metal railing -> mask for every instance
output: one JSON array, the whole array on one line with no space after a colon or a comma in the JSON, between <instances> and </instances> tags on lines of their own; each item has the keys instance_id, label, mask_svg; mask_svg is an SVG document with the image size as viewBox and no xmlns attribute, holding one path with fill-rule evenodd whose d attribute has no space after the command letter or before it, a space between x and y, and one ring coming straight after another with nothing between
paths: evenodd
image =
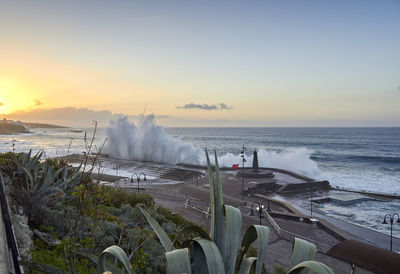
<instances>
[{"instance_id":1,"label":"metal railing","mask_svg":"<svg viewBox=\"0 0 400 274\"><path fill-rule=\"evenodd\" d=\"M266 210L265 213L265 217L272 227L281 238L282 236L282 229L280 227L270 215Z\"/></svg>"},{"instance_id":2,"label":"metal railing","mask_svg":"<svg viewBox=\"0 0 400 274\"><path fill-rule=\"evenodd\" d=\"M270 214L266 211L267 210L263 211L264 217L268 221L271 226L281 238L293 242L295 237L303 239L308 241L316 245L318 252L324 253L325 254L330 250L331 246L327 245L306 237L288 231L281 228L276 222ZM249 210L253 208L257 205L256 204L248 202L244 202L244 203L239 206L239 207L243 207Z\"/></svg>"},{"instance_id":3,"label":"metal railing","mask_svg":"<svg viewBox=\"0 0 400 274\"><path fill-rule=\"evenodd\" d=\"M8 251L4 254L0 254L2 257L1 261L3 262L2 271L6 268L8 273L14 273L18 274L23 273L23 270L19 263L20 258L16 241L12 225L11 218L6 195L3 178L0 172L0 197L1 209L2 223L0 224L5 231L5 235L3 234L6 238L5 249Z\"/></svg>"},{"instance_id":4,"label":"metal railing","mask_svg":"<svg viewBox=\"0 0 400 274\"><path fill-rule=\"evenodd\" d=\"M199 206L194 205L192 201L194 200L192 199L190 199L187 195L187 198L185 204L185 208L190 208L201 213L205 214L206 219L208 219L211 214L211 209L208 203L207 204L207 208L205 211L204 209L199 207Z\"/></svg>"}]
</instances>

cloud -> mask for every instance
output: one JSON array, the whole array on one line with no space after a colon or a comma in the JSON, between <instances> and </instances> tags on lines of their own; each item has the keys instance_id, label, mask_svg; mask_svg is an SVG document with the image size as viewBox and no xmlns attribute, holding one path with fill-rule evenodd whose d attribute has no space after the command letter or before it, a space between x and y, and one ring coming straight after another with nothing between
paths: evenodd
<instances>
[{"instance_id":1,"label":"cloud","mask_svg":"<svg viewBox=\"0 0 400 274\"><path fill-rule=\"evenodd\" d=\"M232 108L223 103L220 103L219 106L215 105L216 104L211 105L207 104L199 104L191 103L182 106L178 106L175 108L180 109L192 109L211 110L225 110L232 109Z\"/></svg>"},{"instance_id":2,"label":"cloud","mask_svg":"<svg viewBox=\"0 0 400 274\"><path fill-rule=\"evenodd\" d=\"M40 101L40 100L36 99L35 102L35 106L39 106L44 104Z\"/></svg>"},{"instance_id":3,"label":"cloud","mask_svg":"<svg viewBox=\"0 0 400 274\"><path fill-rule=\"evenodd\" d=\"M223 103L220 103L220 109L223 110L229 110L233 108Z\"/></svg>"},{"instance_id":4,"label":"cloud","mask_svg":"<svg viewBox=\"0 0 400 274\"><path fill-rule=\"evenodd\" d=\"M8 114L7 117L11 119L24 121L25 122L35 122L55 124L69 126L90 126L93 120L99 121L99 124L105 124L112 120L119 118L123 114L116 114L106 110L97 111L86 108L62 107L64 108L42 109L34 109L30 111L18 111Z\"/></svg>"}]
</instances>

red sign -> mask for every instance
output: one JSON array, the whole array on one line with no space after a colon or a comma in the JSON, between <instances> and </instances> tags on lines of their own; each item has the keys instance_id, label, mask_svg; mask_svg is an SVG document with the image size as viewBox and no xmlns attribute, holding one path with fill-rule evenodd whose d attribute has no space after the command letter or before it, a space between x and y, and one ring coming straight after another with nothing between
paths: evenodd
<instances>
[{"instance_id":1,"label":"red sign","mask_svg":"<svg viewBox=\"0 0 400 274\"><path fill-rule=\"evenodd\" d=\"M233 169L238 170L239 168L239 164L233 164L232 167Z\"/></svg>"}]
</instances>

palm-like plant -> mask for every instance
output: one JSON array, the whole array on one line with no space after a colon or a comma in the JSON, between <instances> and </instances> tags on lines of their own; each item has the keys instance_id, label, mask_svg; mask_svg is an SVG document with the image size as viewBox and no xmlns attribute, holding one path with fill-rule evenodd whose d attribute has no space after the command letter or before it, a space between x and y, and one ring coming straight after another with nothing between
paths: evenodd
<instances>
[{"instance_id":1,"label":"palm-like plant","mask_svg":"<svg viewBox=\"0 0 400 274\"><path fill-rule=\"evenodd\" d=\"M223 204L222 186L217 156L215 155L215 179L213 174L212 167L206 150L207 165L210 185L211 205L211 224L209 237L197 238L191 240L190 248L174 248L174 244L158 223L148 212L141 208L140 209L159 238L166 251L167 267L168 273L220 273L249 273L253 271L257 274L261 273L263 268L263 259L267 248L270 232L269 227L258 225L252 225L246 231L240 245L242 217L239 209ZM306 273L309 269L317 273L326 274L330 274L334 272L327 266L319 262L313 261L316 251L316 246L304 240L296 238L291 259L287 273ZM128 273L132 273L132 269L125 267L127 264L127 256L118 246L112 246L104 251L98 260L99 273L106 271L105 254L110 253L117 257L123 264ZM257 239L257 257L247 257L247 252L251 246ZM192 258L192 265L190 258Z\"/></svg>"}]
</instances>

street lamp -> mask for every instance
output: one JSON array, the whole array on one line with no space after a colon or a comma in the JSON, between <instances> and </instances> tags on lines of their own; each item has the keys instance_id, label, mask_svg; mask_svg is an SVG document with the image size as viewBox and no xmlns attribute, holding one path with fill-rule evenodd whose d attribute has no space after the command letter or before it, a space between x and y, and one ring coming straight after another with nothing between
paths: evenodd
<instances>
[{"instance_id":1,"label":"street lamp","mask_svg":"<svg viewBox=\"0 0 400 274\"><path fill-rule=\"evenodd\" d=\"M143 180L146 181L146 175L143 173L136 174L138 173L132 173L131 180L130 182L132 183L134 182L133 177L135 175L137 179L137 191L139 194L139 188L140 176L143 175Z\"/></svg>"},{"instance_id":2,"label":"street lamp","mask_svg":"<svg viewBox=\"0 0 400 274\"><path fill-rule=\"evenodd\" d=\"M260 202L257 202L258 206L257 209L259 216L259 223L261 226L261 220L263 217L263 213L264 205L259 203Z\"/></svg>"},{"instance_id":3,"label":"street lamp","mask_svg":"<svg viewBox=\"0 0 400 274\"><path fill-rule=\"evenodd\" d=\"M242 202L244 199L244 163L246 162L245 155L245 148L243 143L242 152L241 150L242 164L242 193L241 198L242 196Z\"/></svg>"},{"instance_id":4,"label":"street lamp","mask_svg":"<svg viewBox=\"0 0 400 274\"><path fill-rule=\"evenodd\" d=\"M392 251L392 229L393 223L395 220L395 216L397 216L397 221L395 222L400 223L399 214L395 213L392 215L388 214L387 213L384 217L382 224L388 224L386 220L388 216L390 220L390 251Z\"/></svg>"}]
</instances>

